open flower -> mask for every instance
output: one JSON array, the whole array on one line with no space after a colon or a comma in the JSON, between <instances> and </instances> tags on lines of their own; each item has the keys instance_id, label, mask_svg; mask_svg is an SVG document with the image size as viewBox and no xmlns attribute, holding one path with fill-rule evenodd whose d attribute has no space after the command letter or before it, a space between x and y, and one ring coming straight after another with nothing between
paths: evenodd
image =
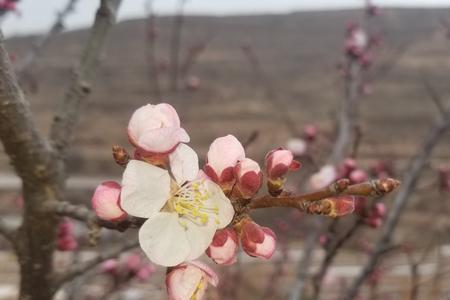
<instances>
[{"instance_id":1,"label":"open flower","mask_svg":"<svg viewBox=\"0 0 450 300\"><path fill-rule=\"evenodd\" d=\"M213 182L203 178L197 180L198 168L198 158L194 151L186 145L182 144L169 156L173 180L167 170L155 166L143 161L131 160L128 164L123 175L121 199L121 205L124 210L131 215L148 219L139 230L139 240L141 247L152 262L165 266L174 266L186 261L198 258L209 246L217 229L227 226L231 221L234 215L234 210L229 200L223 193L219 186Z\"/></svg>"},{"instance_id":2,"label":"open flower","mask_svg":"<svg viewBox=\"0 0 450 300\"><path fill-rule=\"evenodd\" d=\"M180 121L177 112L170 104L163 103L155 105L148 104L137 109L133 114L128 125L128 137L131 143L137 148L140 155L165 154L174 151L178 144L182 142L186 143L191 140L184 129L180 127Z\"/></svg>"},{"instance_id":3,"label":"open flower","mask_svg":"<svg viewBox=\"0 0 450 300\"><path fill-rule=\"evenodd\" d=\"M238 241L236 232L233 229L228 228L219 230L215 233L213 240L211 244L206 251L206 253L215 263L223 265L230 265L236 262L236 253L238 246Z\"/></svg>"},{"instance_id":4,"label":"open flower","mask_svg":"<svg viewBox=\"0 0 450 300\"><path fill-rule=\"evenodd\" d=\"M201 300L205 293L208 283L212 284L213 286L217 286L219 280L217 274L210 268L206 265L197 261L191 261L191 262L182 264L170 269L166 277L166 284L169 300Z\"/></svg>"},{"instance_id":5,"label":"open flower","mask_svg":"<svg viewBox=\"0 0 450 300\"><path fill-rule=\"evenodd\" d=\"M125 211L123 211L119 204L121 188L119 184L113 181L107 181L100 184L96 189L92 198L91 203L96 215L100 218L104 220L113 221L119 221L124 219L127 215Z\"/></svg>"},{"instance_id":6,"label":"open flower","mask_svg":"<svg viewBox=\"0 0 450 300\"><path fill-rule=\"evenodd\" d=\"M275 251L276 247L276 236L274 232L269 228L260 226L254 222L250 220L243 220L240 235L241 242L243 250L250 256L262 258L266 259L270 259Z\"/></svg>"},{"instance_id":7,"label":"open flower","mask_svg":"<svg viewBox=\"0 0 450 300\"><path fill-rule=\"evenodd\" d=\"M240 160L245 159L245 151L241 143L232 135L228 135L226 136L215 139L211 145L207 154L207 163L204 168L205 173L215 182L221 186L226 191L230 191L235 181L234 168Z\"/></svg>"}]
</instances>

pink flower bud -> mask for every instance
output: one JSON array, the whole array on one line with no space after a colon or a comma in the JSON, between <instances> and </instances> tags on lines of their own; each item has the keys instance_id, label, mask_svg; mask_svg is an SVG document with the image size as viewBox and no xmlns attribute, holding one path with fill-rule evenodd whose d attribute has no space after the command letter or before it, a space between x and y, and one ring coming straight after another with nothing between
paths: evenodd
<instances>
[{"instance_id":1,"label":"pink flower bud","mask_svg":"<svg viewBox=\"0 0 450 300\"><path fill-rule=\"evenodd\" d=\"M121 188L119 184L115 182L111 181L107 181L100 184L96 189L92 198L91 203L94 210L97 216L102 219L110 221L119 221L124 219L128 215L120 208L120 196Z\"/></svg>"},{"instance_id":2,"label":"pink flower bud","mask_svg":"<svg viewBox=\"0 0 450 300\"><path fill-rule=\"evenodd\" d=\"M214 271L207 266L197 261L192 261L187 263L182 264L170 269L166 277L166 284L169 300L190 300L192 299L201 300L205 293L208 282L214 286L217 286L218 282L218 276Z\"/></svg>"},{"instance_id":3,"label":"pink flower bud","mask_svg":"<svg viewBox=\"0 0 450 300\"><path fill-rule=\"evenodd\" d=\"M386 210L386 205L382 202L378 202L374 205L373 212L373 213L376 217L383 218L385 217L387 209Z\"/></svg>"},{"instance_id":4,"label":"pink flower bud","mask_svg":"<svg viewBox=\"0 0 450 300\"><path fill-rule=\"evenodd\" d=\"M317 137L318 131L317 127L316 126L312 124L309 124L304 127L303 136L309 141L313 141Z\"/></svg>"},{"instance_id":5,"label":"pink flower bud","mask_svg":"<svg viewBox=\"0 0 450 300\"><path fill-rule=\"evenodd\" d=\"M170 104L163 103L155 105L148 104L136 110L133 114L128 125L128 137L131 143L143 153L146 153L146 156L150 156L156 154L167 154L173 152L180 142L189 142L190 138L184 129L180 127L180 121L176 111Z\"/></svg>"},{"instance_id":6,"label":"pink flower bud","mask_svg":"<svg viewBox=\"0 0 450 300\"><path fill-rule=\"evenodd\" d=\"M141 282L146 282L156 271L156 269L154 265L149 263L150 264L146 264L139 269L136 275L136 278Z\"/></svg>"},{"instance_id":7,"label":"pink flower bud","mask_svg":"<svg viewBox=\"0 0 450 300\"><path fill-rule=\"evenodd\" d=\"M100 265L100 271L101 273L105 273L116 274L118 269L118 263L117 259L109 259L105 261Z\"/></svg>"},{"instance_id":8,"label":"pink flower bud","mask_svg":"<svg viewBox=\"0 0 450 300\"><path fill-rule=\"evenodd\" d=\"M195 91L199 89L201 84L201 83L200 79L196 76L189 76L186 81L186 88L190 91Z\"/></svg>"},{"instance_id":9,"label":"pink flower bud","mask_svg":"<svg viewBox=\"0 0 450 300\"><path fill-rule=\"evenodd\" d=\"M58 237L64 237L69 235L73 235L74 226L72 222L65 220L59 224L58 231Z\"/></svg>"},{"instance_id":10,"label":"pink flower bud","mask_svg":"<svg viewBox=\"0 0 450 300\"><path fill-rule=\"evenodd\" d=\"M355 160L351 158L347 158L339 165L338 169L338 173L337 178L345 178L349 177L350 173L357 168L357 164Z\"/></svg>"},{"instance_id":11,"label":"pink flower bud","mask_svg":"<svg viewBox=\"0 0 450 300\"><path fill-rule=\"evenodd\" d=\"M293 153L290 151L282 148L278 148L269 152L266 156L265 160L266 162L266 172L269 180L276 180L285 176L289 170L298 170L300 167L300 163L293 159Z\"/></svg>"},{"instance_id":12,"label":"pink flower bud","mask_svg":"<svg viewBox=\"0 0 450 300\"><path fill-rule=\"evenodd\" d=\"M142 259L140 255L136 253L131 253L133 254L129 254L125 259L125 265L127 270L132 273L138 273L138 272L141 268L143 264Z\"/></svg>"},{"instance_id":13,"label":"pink flower bud","mask_svg":"<svg viewBox=\"0 0 450 300\"><path fill-rule=\"evenodd\" d=\"M365 223L369 226L375 229L376 229L382 226L383 222L383 219L375 216L368 217L370 218L365 219Z\"/></svg>"},{"instance_id":14,"label":"pink flower bud","mask_svg":"<svg viewBox=\"0 0 450 300\"><path fill-rule=\"evenodd\" d=\"M332 165L325 165L316 173L311 176L309 181L309 185L312 190L316 190L321 189L326 187L336 180L337 178L337 173L336 168Z\"/></svg>"},{"instance_id":15,"label":"pink flower bud","mask_svg":"<svg viewBox=\"0 0 450 300\"><path fill-rule=\"evenodd\" d=\"M58 238L57 243L57 249L60 251L73 251L77 249L78 249L78 243L74 237L70 235L66 236Z\"/></svg>"},{"instance_id":16,"label":"pink flower bud","mask_svg":"<svg viewBox=\"0 0 450 300\"><path fill-rule=\"evenodd\" d=\"M235 181L235 174L234 169L238 162L239 161L245 159L245 151L241 143L232 135L228 135L226 136L215 139L211 145L207 154L207 163L204 168L205 173L215 182L221 186L226 191L230 191Z\"/></svg>"},{"instance_id":17,"label":"pink flower bud","mask_svg":"<svg viewBox=\"0 0 450 300\"><path fill-rule=\"evenodd\" d=\"M78 243L76 239L75 238L73 231L73 223L67 220L65 220L60 223L58 227L57 238L57 249L60 251L73 251L77 249L78 249Z\"/></svg>"},{"instance_id":18,"label":"pink flower bud","mask_svg":"<svg viewBox=\"0 0 450 300\"><path fill-rule=\"evenodd\" d=\"M324 247L327 246L328 243L330 239L328 235L324 234L322 234L321 236L320 234L319 241L320 245Z\"/></svg>"},{"instance_id":19,"label":"pink flower bud","mask_svg":"<svg viewBox=\"0 0 450 300\"><path fill-rule=\"evenodd\" d=\"M305 154L307 150L307 143L302 139L296 138L292 138L288 140L286 145L286 149L292 152L294 156L301 156Z\"/></svg>"},{"instance_id":20,"label":"pink flower bud","mask_svg":"<svg viewBox=\"0 0 450 300\"><path fill-rule=\"evenodd\" d=\"M216 231L213 240L211 244L206 251L206 253L215 263L223 265L230 265L236 263L236 252L238 248L238 244L237 235L234 229L226 228L221 230Z\"/></svg>"},{"instance_id":21,"label":"pink flower bud","mask_svg":"<svg viewBox=\"0 0 450 300\"><path fill-rule=\"evenodd\" d=\"M235 175L237 180L236 185L237 190L238 190L243 198L248 199L252 197L257 193L260 188L262 184L263 176L260 168L258 163L248 158L245 158L238 163L235 168Z\"/></svg>"},{"instance_id":22,"label":"pink flower bud","mask_svg":"<svg viewBox=\"0 0 450 300\"><path fill-rule=\"evenodd\" d=\"M353 170L349 175L349 178L352 183L361 183L365 181L367 181L368 177L367 173L364 170L360 169L355 169L357 170Z\"/></svg>"},{"instance_id":23,"label":"pink flower bud","mask_svg":"<svg viewBox=\"0 0 450 300\"><path fill-rule=\"evenodd\" d=\"M266 259L270 259L275 251L276 247L276 236L273 231L269 228L260 226L254 222L245 219L242 223L240 238L243 250L250 256L262 258Z\"/></svg>"}]
</instances>

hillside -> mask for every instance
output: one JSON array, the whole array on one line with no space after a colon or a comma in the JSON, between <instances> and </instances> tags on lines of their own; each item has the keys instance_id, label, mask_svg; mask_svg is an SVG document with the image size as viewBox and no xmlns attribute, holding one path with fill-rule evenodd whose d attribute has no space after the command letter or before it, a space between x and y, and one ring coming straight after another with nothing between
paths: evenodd
<instances>
[{"instance_id":1,"label":"hillside","mask_svg":"<svg viewBox=\"0 0 450 300\"><path fill-rule=\"evenodd\" d=\"M201 89L195 92L166 93L163 98L177 107L184 123L190 132L193 144L204 152L214 137L231 132L244 140L255 129L262 134L249 151L261 153L265 150L284 143L290 135L281 122L279 114L265 96L240 48L244 43L253 47L276 90L279 103L297 124L299 129L307 122L317 123L325 130L333 130L336 108L342 96L342 90L336 66L342 56L342 39L346 21L358 19L358 11L332 11L326 12L306 12L278 15L223 17L187 17L183 35L182 58L190 46L211 38L211 42L191 72L202 80ZM424 72L435 87L444 96L448 95L447 75L450 71L449 42L439 24L441 18L449 14L449 10L388 9L384 12L376 27L385 34L385 42L378 58L378 65L384 66L386 61L393 60L389 68L372 82L374 93L363 99L362 112L363 139L360 154L362 158L387 157L402 159L413 153L416 144L422 137L435 114L435 109L426 95L419 72ZM133 20L120 23L114 29L103 57L89 105L83 116L73 155L73 172L85 174L119 171L110 162L110 146L117 143L126 144L125 127L132 111L142 104L160 101L154 98L149 80L145 42L145 20ZM38 87L37 91L28 95L40 127L47 128L53 109L62 96L75 62L87 36L86 30L63 33L51 43L33 73ZM168 17L158 18L158 57L163 60L168 58L168 43L172 20ZM8 39L8 48L20 59L35 39L34 37ZM436 152L438 157L449 159L450 152L442 147ZM7 167L3 154L0 158L0 169Z\"/></svg>"}]
</instances>

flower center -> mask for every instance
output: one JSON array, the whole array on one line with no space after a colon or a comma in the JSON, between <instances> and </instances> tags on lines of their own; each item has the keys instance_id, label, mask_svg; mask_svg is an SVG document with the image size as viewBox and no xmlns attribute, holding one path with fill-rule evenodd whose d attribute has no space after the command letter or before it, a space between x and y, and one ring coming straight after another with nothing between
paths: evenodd
<instances>
[{"instance_id":1,"label":"flower center","mask_svg":"<svg viewBox=\"0 0 450 300\"><path fill-rule=\"evenodd\" d=\"M208 222L210 217L214 216L217 224L219 223L218 214L218 205L212 205L208 200L211 196L208 190L208 186L204 180L196 180L188 183L180 188L174 195L171 200L171 207L180 217L188 220L197 225L206 225ZM180 224L186 227L186 221L180 219Z\"/></svg>"}]
</instances>

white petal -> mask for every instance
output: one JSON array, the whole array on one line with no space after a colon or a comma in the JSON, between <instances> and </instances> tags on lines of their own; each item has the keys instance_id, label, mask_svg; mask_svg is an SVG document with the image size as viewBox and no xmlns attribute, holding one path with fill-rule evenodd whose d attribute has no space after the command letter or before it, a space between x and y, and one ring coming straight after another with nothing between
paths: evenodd
<instances>
[{"instance_id":1,"label":"white petal","mask_svg":"<svg viewBox=\"0 0 450 300\"><path fill-rule=\"evenodd\" d=\"M208 184L208 191L210 195L209 201L212 205L216 205L218 208L218 216L219 224L216 226L220 229L226 227L233 219L235 212L233 207L230 201L224 194L221 188L216 184L209 180L205 183Z\"/></svg>"},{"instance_id":2,"label":"white petal","mask_svg":"<svg viewBox=\"0 0 450 300\"><path fill-rule=\"evenodd\" d=\"M132 160L128 163L123 175L121 197L121 206L125 211L131 215L138 217L148 218L161 210L169 198L170 190L170 177L167 171L165 170L142 161Z\"/></svg>"},{"instance_id":3,"label":"white petal","mask_svg":"<svg viewBox=\"0 0 450 300\"><path fill-rule=\"evenodd\" d=\"M203 225L198 225L191 222L187 221L187 228L186 235L190 248L190 252L186 260L192 260L196 259L202 255L212 242L215 233L217 228L216 220L215 216L209 219L207 224Z\"/></svg>"},{"instance_id":4,"label":"white petal","mask_svg":"<svg viewBox=\"0 0 450 300\"><path fill-rule=\"evenodd\" d=\"M178 215L175 213L161 212L152 217L143 224L139 231L139 241L141 247L151 261L156 264L164 266L174 266L183 262L189 254L190 250L184 227L180 226Z\"/></svg>"},{"instance_id":5,"label":"white petal","mask_svg":"<svg viewBox=\"0 0 450 300\"><path fill-rule=\"evenodd\" d=\"M197 176L199 171L198 162L198 157L195 151L190 147L185 144L179 144L175 151L169 154L170 165L172 173L176 180L179 185L185 182L194 180Z\"/></svg>"}]
</instances>

